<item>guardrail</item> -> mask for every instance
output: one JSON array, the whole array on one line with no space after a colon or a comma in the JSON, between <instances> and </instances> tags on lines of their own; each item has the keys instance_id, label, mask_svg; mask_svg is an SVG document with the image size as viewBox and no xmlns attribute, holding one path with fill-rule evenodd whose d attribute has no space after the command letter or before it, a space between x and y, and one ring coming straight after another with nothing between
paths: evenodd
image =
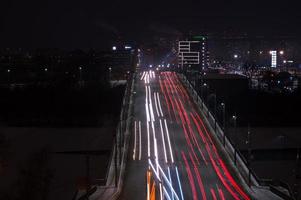
<instances>
[{"instance_id":1,"label":"guardrail","mask_svg":"<svg viewBox=\"0 0 301 200\"><path fill-rule=\"evenodd\" d=\"M221 143L233 162L235 166L238 170L250 187L251 185L258 186L269 186L270 190L282 198L286 200L294 200L291 190L288 185L282 182L276 181L278 182L272 180L268 181L260 178L256 176L255 172L250 168L248 162L244 157L239 150L235 148L235 146L231 140L225 134L223 130L208 107L207 107L185 75L179 74L183 82L189 90L188 90L196 104L197 104L199 108L205 116L207 120L211 127L215 130L213 131ZM277 188L281 187L288 191L288 194L278 189Z\"/></svg>"},{"instance_id":2,"label":"guardrail","mask_svg":"<svg viewBox=\"0 0 301 200\"><path fill-rule=\"evenodd\" d=\"M127 84L123 100L121 113L120 114L120 119L116 131L115 140L112 153L111 159L111 163L110 168L107 175L111 177L107 179L107 186L113 185L116 188L112 195L110 195L109 199L114 200L118 199L122 189L126 163L127 159L127 155L130 135L133 116L133 98L134 86L136 74L134 73ZM112 184L112 176L114 179L114 184Z\"/></svg>"}]
</instances>

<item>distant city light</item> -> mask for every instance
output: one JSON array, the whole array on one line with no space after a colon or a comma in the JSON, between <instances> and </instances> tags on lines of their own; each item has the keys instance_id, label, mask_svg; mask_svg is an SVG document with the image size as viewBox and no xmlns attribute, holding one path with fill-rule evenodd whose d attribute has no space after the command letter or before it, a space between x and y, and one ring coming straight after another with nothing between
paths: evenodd
<instances>
[{"instance_id":1,"label":"distant city light","mask_svg":"<svg viewBox=\"0 0 301 200\"><path fill-rule=\"evenodd\" d=\"M116 51L117 49L116 45L115 47L114 45L112 48L113 51Z\"/></svg>"},{"instance_id":2,"label":"distant city light","mask_svg":"<svg viewBox=\"0 0 301 200\"><path fill-rule=\"evenodd\" d=\"M279 55L283 55L284 53L284 51L282 49L279 53L281 54Z\"/></svg>"},{"instance_id":3,"label":"distant city light","mask_svg":"<svg viewBox=\"0 0 301 200\"><path fill-rule=\"evenodd\" d=\"M43 70L47 72L49 70L46 68Z\"/></svg>"},{"instance_id":4,"label":"distant city light","mask_svg":"<svg viewBox=\"0 0 301 200\"><path fill-rule=\"evenodd\" d=\"M7 72L10 72L10 69L7 69Z\"/></svg>"},{"instance_id":5,"label":"distant city light","mask_svg":"<svg viewBox=\"0 0 301 200\"><path fill-rule=\"evenodd\" d=\"M236 54L234 54L234 58L238 58L238 55Z\"/></svg>"},{"instance_id":6,"label":"distant city light","mask_svg":"<svg viewBox=\"0 0 301 200\"><path fill-rule=\"evenodd\" d=\"M129 46L125 46L125 50L131 49L133 47Z\"/></svg>"},{"instance_id":7,"label":"distant city light","mask_svg":"<svg viewBox=\"0 0 301 200\"><path fill-rule=\"evenodd\" d=\"M149 67L152 68L152 64L150 64Z\"/></svg>"},{"instance_id":8,"label":"distant city light","mask_svg":"<svg viewBox=\"0 0 301 200\"><path fill-rule=\"evenodd\" d=\"M82 67L79 67L79 70L82 70Z\"/></svg>"}]
</instances>

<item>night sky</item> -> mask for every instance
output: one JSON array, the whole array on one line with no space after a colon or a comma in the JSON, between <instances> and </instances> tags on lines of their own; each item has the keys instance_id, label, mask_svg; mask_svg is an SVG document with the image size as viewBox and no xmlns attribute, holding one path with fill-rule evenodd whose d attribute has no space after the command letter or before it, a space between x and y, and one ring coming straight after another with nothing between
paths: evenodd
<instances>
[{"instance_id":1,"label":"night sky","mask_svg":"<svg viewBox=\"0 0 301 200\"><path fill-rule=\"evenodd\" d=\"M205 31L210 32L220 32L227 31L244 34L267 35L271 34L280 35L291 35L298 36L300 33L300 8L296 3L287 1L278 2L274 1L253 1L249 0L245 1L181 1L177 0L173 1L117 1L113 0L109 1L104 1L100 0L96 1L65 1L53 0L49 1L33 0L13 0L0 3L0 47L27 47L31 48L42 47L77 48L101 48L111 44L117 40L128 41L132 43L143 43L151 42L152 38L157 35L172 36L177 36L190 31L201 32Z\"/></svg>"}]
</instances>

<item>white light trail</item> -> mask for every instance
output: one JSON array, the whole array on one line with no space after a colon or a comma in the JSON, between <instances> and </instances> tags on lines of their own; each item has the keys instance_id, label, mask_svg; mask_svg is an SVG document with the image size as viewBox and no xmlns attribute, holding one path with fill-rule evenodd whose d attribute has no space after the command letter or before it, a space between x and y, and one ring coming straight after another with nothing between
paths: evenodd
<instances>
[{"instance_id":1,"label":"white light trail","mask_svg":"<svg viewBox=\"0 0 301 200\"><path fill-rule=\"evenodd\" d=\"M150 122L150 116L148 108L148 104L147 103L145 104L146 114L147 122Z\"/></svg>"},{"instance_id":2,"label":"white light trail","mask_svg":"<svg viewBox=\"0 0 301 200\"><path fill-rule=\"evenodd\" d=\"M141 121L139 121L139 126L138 124L139 128L139 160L141 160L142 149L141 136Z\"/></svg>"},{"instance_id":3,"label":"white light trail","mask_svg":"<svg viewBox=\"0 0 301 200\"><path fill-rule=\"evenodd\" d=\"M148 146L148 158L150 158L150 132L149 127L149 123L147 120L146 124L147 122L147 132Z\"/></svg>"},{"instance_id":4,"label":"white light trail","mask_svg":"<svg viewBox=\"0 0 301 200\"><path fill-rule=\"evenodd\" d=\"M163 188L165 196L169 199L167 200L171 200L171 199L165 187Z\"/></svg>"},{"instance_id":5,"label":"white light trail","mask_svg":"<svg viewBox=\"0 0 301 200\"><path fill-rule=\"evenodd\" d=\"M168 185L172 193L174 193L174 194L176 198L176 200L179 200L179 198L174 189L170 183L168 179L165 174L160 165L158 165L158 166L163 178L164 178L165 181ZM161 181L161 177L160 179L159 173L157 173L150 159L148 159L149 165L156 176L156 178L157 178L160 183ZM163 188L164 189L165 189L164 185ZM170 197L169 198L170 200Z\"/></svg>"},{"instance_id":6,"label":"white light trail","mask_svg":"<svg viewBox=\"0 0 301 200\"><path fill-rule=\"evenodd\" d=\"M144 70L140 80L143 80L145 75L145 71Z\"/></svg>"},{"instance_id":7,"label":"white light trail","mask_svg":"<svg viewBox=\"0 0 301 200\"><path fill-rule=\"evenodd\" d=\"M159 94L157 91L157 96L159 108L162 118L163 117L163 113L160 100Z\"/></svg>"},{"instance_id":8,"label":"white light trail","mask_svg":"<svg viewBox=\"0 0 301 200\"><path fill-rule=\"evenodd\" d=\"M175 167L176 169L176 173L178 181L180 191L181 197L182 200L184 200L183 191L182 190L181 183L179 175L177 166Z\"/></svg>"},{"instance_id":9,"label":"white light trail","mask_svg":"<svg viewBox=\"0 0 301 200\"><path fill-rule=\"evenodd\" d=\"M160 191L160 200L163 200L163 196L162 187L162 183L159 183Z\"/></svg>"},{"instance_id":10,"label":"white light trail","mask_svg":"<svg viewBox=\"0 0 301 200\"><path fill-rule=\"evenodd\" d=\"M135 121L134 124L134 141L133 156L133 160L135 160L136 156L136 145L137 141L136 143L137 133L137 121Z\"/></svg>"},{"instance_id":11,"label":"white light trail","mask_svg":"<svg viewBox=\"0 0 301 200\"><path fill-rule=\"evenodd\" d=\"M172 149L170 141L169 133L167 123L165 118L164 121L164 122L167 136L169 148L170 152L171 158L172 163L174 163L174 161Z\"/></svg>"},{"instance_id":12,"label":"white light trail","mask_svg":"<svg viewBox=\"0 0 301 200\"><path fill-rule=\"evenodd\" d=\"M159 172L158 166L159 168L158 155L157 140L158 139L154 138L154 148L155 152L153 153L155 153L155 157L156 165L157 172Z\"/></svg>"},{"instance_id":13,"label":"white light trail","mask_svg":"<svg viewBox=\"0 0 301 200\"><path fill-rule=\"evenodd\" d=\"M157 116L160 117L158 106L157 101L156 92L154 92L153 95L154 95L155 105Z\"/></svg>"},{"instance_id":14,"label":"white light trail","mask_svg":"<svg viewBox=\"0 0 301 200\"><path fill-rule=\"evenodd\" d=\"M167 157L166 148L165 144L164 133L161 119L159 120L160 124L161 133L162 137L163 147L165 160L166 164L168 162Z\"/></svg>"},{"instance_id":15,"label":"white light trail","mask_svg":"<svg viewBox=\"0 0 301 200\"><path fill-rule=\"evenodd\" d=\"M159 164L159 169L162 175L162 176L165 180L170 188L172 193L174 193L176 199L179 200L179 198L171 184L167 177L162 169L160 165Z\"/></svg>"},{"instance_id":16,"label":"white light trail","mask_svg":"<svg viewBox=\"0 0 301 200\"><path fill-rule=\"evenodd\" d=\"M169 165L168 167L168 171L169 179L172 187L172 182L170 170ZM174 200L174 194L172 192L172 196L171 199Z\"/></svg>"}]
</instances>

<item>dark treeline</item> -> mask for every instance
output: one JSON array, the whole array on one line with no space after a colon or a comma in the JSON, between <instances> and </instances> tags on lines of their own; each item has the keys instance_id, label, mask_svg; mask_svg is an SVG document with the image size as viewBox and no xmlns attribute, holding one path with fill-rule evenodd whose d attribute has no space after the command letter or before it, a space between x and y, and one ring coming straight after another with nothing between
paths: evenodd
<instances>
[{"instance_id":1,"label":"dark treeline","mask_svg":"<svg viewBox=\"0 0 301 200\"><path fill-rule=\"evenodd\" d=\"M24 88L18 88L13 90L9 89L1 89L0 108L1 122L3 125L14 126L91 126L101 126L103 119L110 117L118 117L122 100L122 96L124 92L124 86L120 86L113 88L105 87L101 85L93 85L82 88L60 87L56 85L44 87L35 85Z\"/></svg>"}]
</instances>

